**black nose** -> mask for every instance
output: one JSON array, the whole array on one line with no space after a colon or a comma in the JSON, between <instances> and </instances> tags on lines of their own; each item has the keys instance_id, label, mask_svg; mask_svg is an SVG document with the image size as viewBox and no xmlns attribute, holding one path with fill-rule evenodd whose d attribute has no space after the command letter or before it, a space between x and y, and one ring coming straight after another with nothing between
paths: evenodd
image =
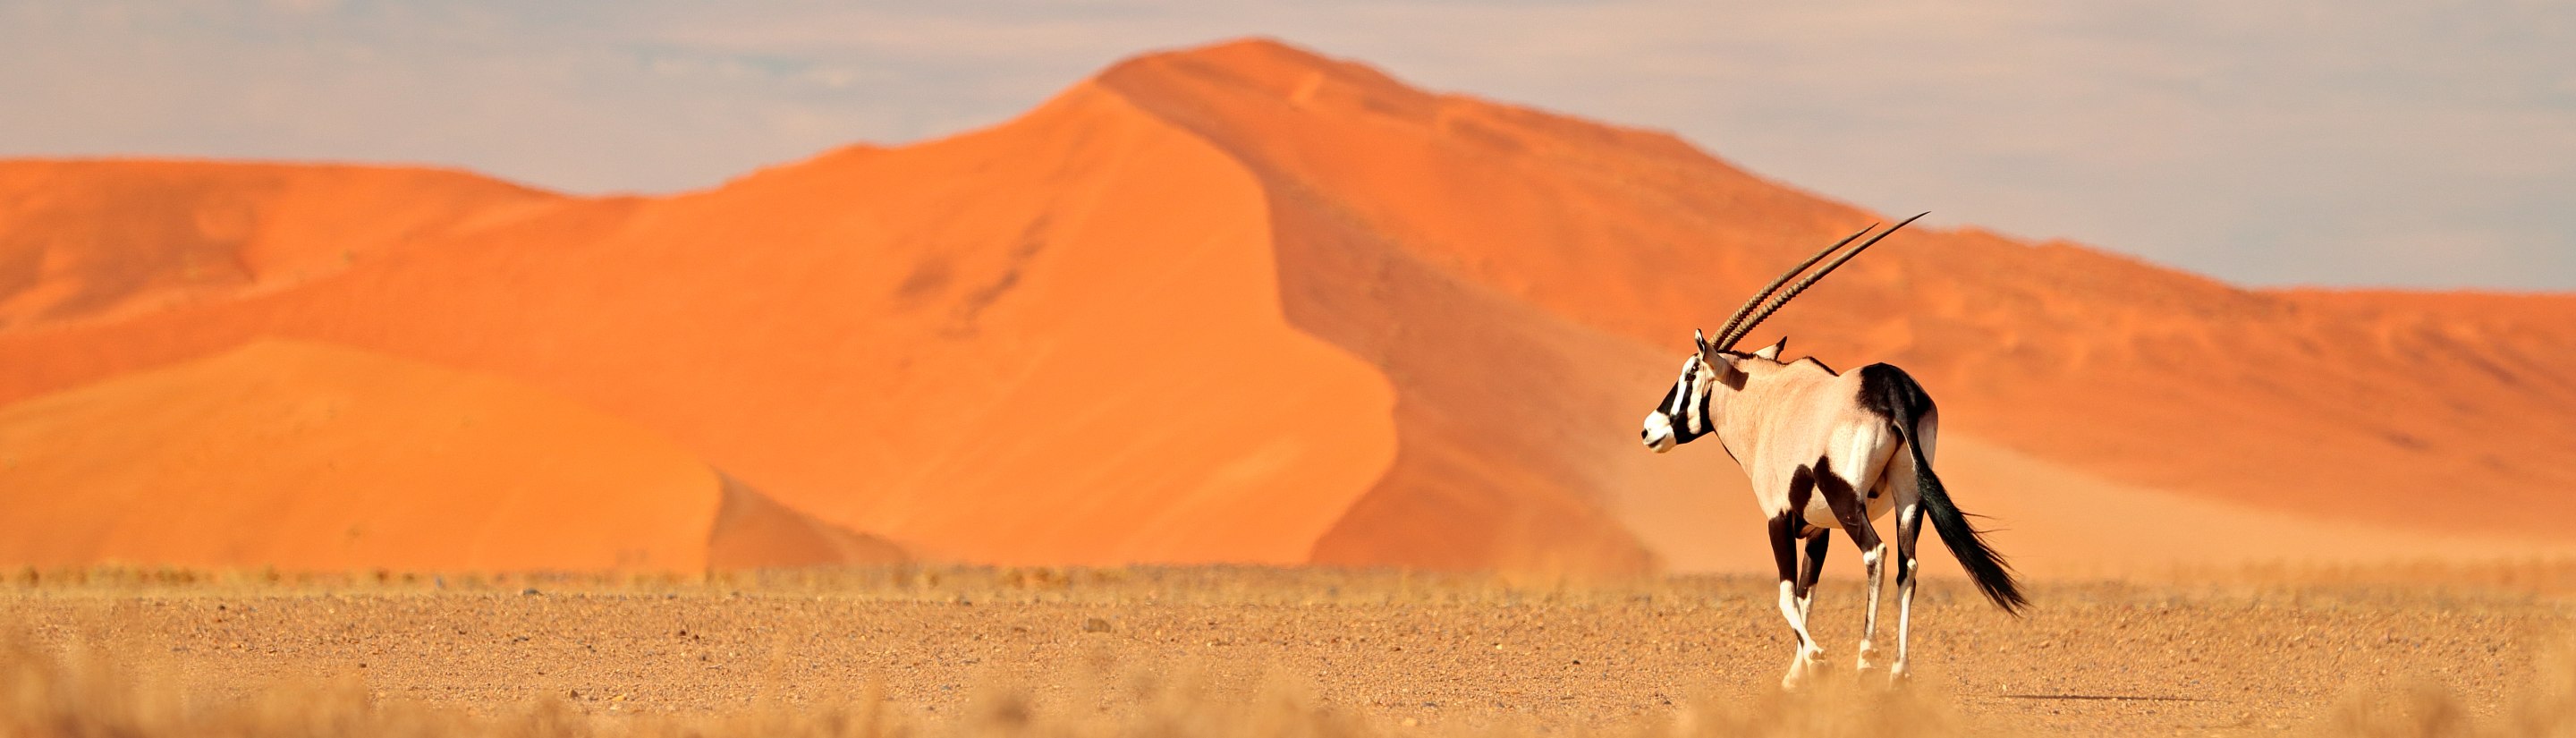
<instances>
[{"instance_id":1,"label":"black nose","mask_svg":"<svg viewBox=\"0 0 2576 738\"><path fill-rule=\"evenodd\" d=\"M1646 430L1641 429L1641 440L1646 439L1651 437L1651 432Z\"/></svg>"}]
</instances>

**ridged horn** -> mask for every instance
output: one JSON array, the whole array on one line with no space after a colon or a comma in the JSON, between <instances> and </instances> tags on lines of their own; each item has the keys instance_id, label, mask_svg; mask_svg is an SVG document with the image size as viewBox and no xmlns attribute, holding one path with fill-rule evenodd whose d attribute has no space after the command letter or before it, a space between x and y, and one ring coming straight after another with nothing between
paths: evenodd
<instances>
[{"instance_id":1,"label":"ridged horn","mask_svg":"<svg viewBox=\"0 0 2576 738\"><path fill-rule=\"evenodd\" d=\"M1767 298L1791 279L1850 242L1876 228L1877 224L1873 224L1821 250L1791 269L1783 273L1747 300L1718 331L1719 342L1715 346L1716 350L1724 350L1731 347L1735 341L1729 339L1740 324L1749 315Z\"/></svg>"},{"instance_id":2,"label":"ridged horn","mask_svg":"<svg viewBox=\"0 0 2576 738\"><path fill-rule=\"evenodd\" d=\"M1920 218L1928 214L1928 210L1900 222L1835 258L1765 305L1732 334L1722 334L1717 345L1722 350L1730 348L1766 319L1828 274L1882 239Z\"/></svg>"}]
</instances>

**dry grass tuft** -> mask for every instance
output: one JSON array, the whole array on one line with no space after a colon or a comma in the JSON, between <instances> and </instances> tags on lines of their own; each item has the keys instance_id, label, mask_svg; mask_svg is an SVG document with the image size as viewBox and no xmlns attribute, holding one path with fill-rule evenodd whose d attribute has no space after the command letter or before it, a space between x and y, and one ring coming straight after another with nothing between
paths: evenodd
<instances>
[{"instance_id":1,"label":"dry grass tuft","mask_svg":"<svg viewBox=\"0 0 2576 738\"><path fill-rule=\"evenodd\" d=\"M1954 715L1919 684L1887 685L1882 673L1856 674L1832 671L1822 680L1796 691L1772 689L1751 700L1730 702L1701 697L1676 716L1668 729L1649 733L1677 738L1852 738L1875 737L1912 738L1963 734Z\"/></svg>"},{"instance_id":2,"label":"dry grass tuft","mask_svg":"<svg viewBox=\"0 0 2576 738\"><path fill-rule=\"evenodd\" d=\"M2562 641L2536 660L2531 682L2493 715L2481 718L2457 693L2435 684L2416 682L2394 688L2369 691L2350 696L2315 725L2313 732L2321 736L2372 738L2576 738L2576 641Z\"/></svg>"},{"instance_id":3,"label":"dry grass tuft","mask_svg":"<svg viewBox=\"0 0 2576 738\"><path fill-rule=\"evenodd\" d=\"M2285 562L2176 566L2160 571L2124 571L2108 578L2133 582L2160 581L2243 586L2397 585L2432 591L2499 591L2531 595L2562 595L2576 592L2576 559L2541 557L2476 561L2433 560L2350 563L2291 563Z\"/></svg>"},{"instance_id":4,"label":"dry grass tuft","mask_svg":"<svg viewBox=\"0 0 2576 738\"><path fill-rule=\"evenodd\" d=\"M464 714L412 705L376 703L358 680L344 679L276 685L245 701L218 702L193 694L160 670L137 668L133 659L113 655L112 649L93 645L48 652L15 639L0 647L0 738L53 738L203 736L213 738L287 736L573 736L593 734L576 715L559 703L531 705L499 719L478 719Z\"/></svg>"},{"instance_id":5,"label":"dry grass tuft","mask_svg":"<svg viewBox=\"0 0 2576 738\"><path fill-rule=\"evenodd\" d=\"M860 697L790 706L772 702L721 715L614 717L582 714L559 698L500 708L483 715L373 699L355 680L274 686L249 701L217 703L200 700L167 680L148 678L99 647L50 652L12 641L0 655L0 738L58 738L187 736L238 737L434 736L700 738L904 738L910 736L1183 736L1259 735L1283 738L1332 738L1374 735L1360 721L1323 708L1309 692L1274 682L1249 697L1225 694L1201 680L1132 679L1120 690L1087 692L1075 699L1043 700L1028 686L1006 684L985 689L962 718L941 722L893 709L874 685Z\"/></svg>"},{"instance_id":6,"label":"dry grass tuft","mask_svg":"<svg viewBox=\"0 0 2576 738\"><path fill-rule=\"evenodd\" d=\"M877 683L853 699L817 700L794 706L767 701L730 714L690 716L609 716L585 714L558 698L475 713L376 699L355 678L274 685L249 700L208 700L112 648L90 645L48 651L13 638L0 653L0 738L57 738L190 736L241 737L434 736L700 738L907 738L913 736L1018 736L1060 738L1099 736L1262 736L1274 738L1360 738L1385 735L1513 735L1526 733L1511 726L1448 726L1378 725L1328 706L1309 689L1286 679L1264 679L1247 686L1230 686L1186 668L1169 672L1138 669L1114 675L1106 664L1046 688L1001 679L985 684L963 714L943 721L907 712L885 700ZM1957 734L1948 710L1916 689L1864 685L1876 681L1842 677L1799 692L1773 691L1750 700L1699 699L1668 718L1595 731L1595 735L1646 738L1932 736Z\"/></svg>"},{"instance_id":7,"label":"dry grass tuft","mask_svg":"<svg viewBox=\"0 0 2576 738\"><path fill-rule=\"evenodd\" d=\"M153 678L102 648L88 647L50 652L12 641L0 654L0 738L53 738L203 736L212 738L377 736L388 737L426 736L567 737L606 736L720 738L727 736L775 736L781 738L892 738L916 734L918 730L888 718L879 702L831 704L787 710L774 705L730 715L695 718L607 718L584 715L557 697L480 714L372 699L363 684L353 679L275 685L246 701L217 702L190 693L170 680Z\"/></svg>"}]
</instances>

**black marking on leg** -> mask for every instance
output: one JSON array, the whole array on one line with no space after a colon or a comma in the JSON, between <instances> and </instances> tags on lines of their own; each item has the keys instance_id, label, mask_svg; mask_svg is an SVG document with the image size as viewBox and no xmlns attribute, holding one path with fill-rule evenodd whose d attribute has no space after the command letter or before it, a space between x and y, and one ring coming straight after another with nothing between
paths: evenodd
<instances>
[{"instance_id":1,"label":"black marking on leg","mask_svg":"<svg viewBox=\"0 0 2576 738\"><path fill-rule=\"evenodd\" d=\"M1769 520L1769 533L1780 581L1793 587L1794 594L1798 573L1798 556L1796 548L1796 533L1803 524L1800 513L1793 509L1774 516ZM1799 646L1802 651L1810 646L1804 633L1797 633ZM1798 630L1793 620L1793 633Z\"/></svg>"},{"instance_id":2,"label":"black marking on leg","mask_svg":"<svg viewBox=\"0 0 2576 738\"><path fill-rule=\"evenodd\" d=\"M1815 475L1813 470L1805 466L1794 468L1787 495L1787 510L1802 517L1810 501L1815 485Z\"/></svg>"},{"instance_id":3,"label":"black marking on leg","mask_svg":"<svg viewBox=\"0 0 2576 738\"><path fill-rule=\"evenodd\" d=\"M1923 521L1919 508L1910 516L1901 508L1897 515L1895 532L1898 570L1897 584L1901 587L1914 579L1917 544Z\"/></svg>"},{"instance_id":4,"label":"black marking on leg","mask_svg":"<svg viewBox=\"0 0 2576 738\"><path fill-rule=\"evenodd\" d=\"M1797 575L1796 527L1799 523L1796 512L1792 511L1773 516L1769 521L1769 533L1779 577L1782 581L1795 583Z\"/></svg>"},{"instance_id":5,"label":"black marking on leg","mask_svg":"<svg viewBox=\"0 0 2576 738\"><path fill-rule=\"evenodd\" d=\"M1832 470L1829 457L1817 460L1813 483L1817 490L1822 493L1841 526L1852 538L1859 550L1866 553L1880 545L1880 538L1869 522L1866 504L1862 501L1853 485Z\"/></svg>"},{"instance_id":6,"label":"black marking on leg","mask_svg":"<svg viewBox=\"0 0 2576 738\"><path fill-rule=\"evenodd\" d=\"M1796 586L1796 595L1802 598L1807 597L1820 579L1821 572L1828 552L1831 533L1827 530L1819 530L1806 539L1804 559Z\"/></svg>"}]
</instances>

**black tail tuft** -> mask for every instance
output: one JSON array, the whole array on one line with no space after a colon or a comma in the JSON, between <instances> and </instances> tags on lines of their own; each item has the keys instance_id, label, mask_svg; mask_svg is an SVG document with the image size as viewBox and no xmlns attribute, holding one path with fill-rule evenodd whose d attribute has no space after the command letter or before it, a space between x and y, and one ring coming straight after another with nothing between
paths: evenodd
<instances>
[{"instance_id":1,"label":"black tail tuft","mask_svg":"<svg viewBox=\"0 0 2576 738\"><path fill-rule=\"evenodd\" d=\"M1921 501L1926 515L1945 544L1970 575L1980 591L2002 609L2016 615L2029 603L2018 587L2011 567L2004 557L1987 546L1979 532L1967 520L1967 514L1957 508L1910 437L1910 431L1901 430L1916 466Z\"/></svg>"},{"instance_id":2,"label":"black tail tuft","mask_svg":"<svg viewBox=\"0 0 2576 738\"><path fill-rule=\"evenodd\" d=\"M2006 558L1989 547L1961 510L1951 500L1914 437L1916 418L1931 405L1927 394L1903 372L1884 365L1865 367L1864 382L1872 404L1883 404L1910 455L1915 470L1921 504L1934 529L1983 594L2006 612L2017 615L2029 605Z\"/></svg>"}]
</instances>

